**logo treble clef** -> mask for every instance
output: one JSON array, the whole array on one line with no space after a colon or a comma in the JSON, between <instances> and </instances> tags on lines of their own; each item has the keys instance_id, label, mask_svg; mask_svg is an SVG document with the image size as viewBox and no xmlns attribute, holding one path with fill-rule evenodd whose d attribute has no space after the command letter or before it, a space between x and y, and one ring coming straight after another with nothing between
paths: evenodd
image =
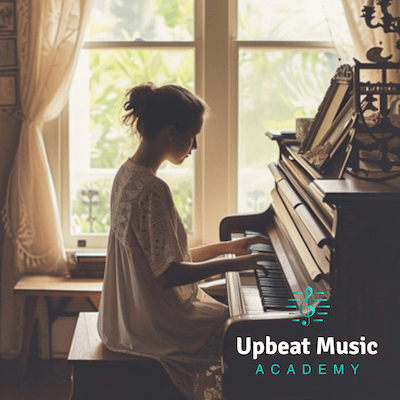
<instances>
[{"instance_id":1,"label":"logo treble clef","mask_svg":"<svg viewBox=\"0 0 400 400\"><path fill-rule=\"evenodd\" d=\"M313 292L313 291L312 287L308 286L305 291L306 296L300 306L300 312L306 319L301 322L303 326L307 326L310 324L310 320L311 316L313 316L315 312L315 308L312 306L308 304L308 300L311 296ZM303 305L305 302L305 312L303 312Z\"/></svg>"}]
</instances>

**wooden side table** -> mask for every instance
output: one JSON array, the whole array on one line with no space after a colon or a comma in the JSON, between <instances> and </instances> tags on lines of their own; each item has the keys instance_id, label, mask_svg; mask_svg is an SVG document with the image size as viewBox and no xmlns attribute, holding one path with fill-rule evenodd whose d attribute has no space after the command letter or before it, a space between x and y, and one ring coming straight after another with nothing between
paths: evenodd
<instances>
[{"instance_id":1,"label":"wooden side table","mask_svg":"<svg viewBox=\"0 0 400 400\"><path fill-rule=\"evenodd\" d=\"M78 315L78 313L67 313L66 308L72 299L79 297L87 298L93 306L94 310L98 310L103 283L103 279L87 278L71 278L67 276L33 275L23 275L14 288L14 293L25 296L24 319L24 330L20 360L21 376L25 373L26 364L29 353L29 348L35 320L35 316L39 297L43 297L47 304L48 309L49 337L50 355L51 353L51 329L53 324L58 317L62 315ZM54 297L61 298L56 306L53 305L52 298Z\"/></svg>"}]
</instances>

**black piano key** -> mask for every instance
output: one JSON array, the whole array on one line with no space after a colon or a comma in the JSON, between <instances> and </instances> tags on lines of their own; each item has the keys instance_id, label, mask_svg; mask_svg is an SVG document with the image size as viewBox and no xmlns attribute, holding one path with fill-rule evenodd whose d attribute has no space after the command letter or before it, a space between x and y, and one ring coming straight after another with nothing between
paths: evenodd
<instances>
[{"instance_id":1,"label":"black piano key","mask_svg":"<svg viewBox=\"0 0 400 400\"><path fill-rule=\"evenodd\" d=\"M290 294L287 290L286 286L282 285L275 285L270 283L266 283L268 284L259 285L258 284L260 292L263 288L263 290L271 291L275 289L277 293L288 293L289 297L290 295Z\"/></svg>"},{"instance_id":2,"label":"black piano key","mask_svg":"<svg viewBox=\"0 0 400 400\"><path fill-rule=\"evenodd\" d=\"M278 300L283 300L286 304L287 306L288 302L288 298L287 294L283 293L274 293L264 292L260 292L261 298L264 298Z\"/></svg>"},{"instance_id":3,"label":"black piano key","mask_svg":"<svg viewBox=\"0 0 400 400\"><path fill-rule=\"evenodd\" d=\"M269 268L267 269L257 269L255 270L256 276L257 278L261 278L268 277L270 273L279 273L282 277L282 275L281 271L275 268Z\"/></svg>"},{"instance_id":4,"label":"black piano key","mask_svg":"<svg viewBox=\"0 0 400 400\"><path fill-rule=\"evenodd\" d=\"M268 289L274 289L274 288L278 290L284 291L286 290L286 286L282 285L275 285L271 283L265 283L267 284L259 285L259 289L263 288Z\"/></svg>"},{"instance_id":5,"label":"black piano key","mask_svg":"<svg viewBox=\"0 0 400 400\"><path fill-rule=\"evenodd\" d=\"M279 296L284 296L288 299L291 298L290 293L286 288L282 288L266 287L260 287L259 292L263 294L267 294Z\"/></svg>"},{"instance_id":6,"label":"black piano key","mask_svg":"<svg viewBox=\"0 0 400 400\"><path fill-rule=\"evenodd\" d=\"M268 306L278 306L285 307L285 309L287 305L287 301L285 300L280 299L276 299L262 298L261 300L263 305Z\"/></svg>"},{"instance_id":7,"label":"black piano key","mask_svg":"<svg viewBox=\"0 0 400 400\"><path fill-rule=\"evenodd\" d=\"M261 300L263 304L277 304L284 305L284 306L288 305L288 299L285 297L281 298L275 297L261 297Z\"/></svg>"},{"instance_id":8,"label":"black piano key","mask_svg":"<svg viewBox=\"0 0 400 400\"><path fill-rule=\"evenodd\" d=\"M262 299L262 302L263 306L272 307L284 307L286 308L287 303L285 302L274 301L266 299Z\"/></svg>"},{"instance_id":9,"label":"black piano key","mask_svg":"<svg viewBox=\"0 0 400 400\"><path fill-rule=\"evenodd\" d=\"M259 286L259 291L261 288L268 289L277 289L278 291L281 290L285 291L286 289L286 287L282 285L267 284L263 284L265 285ZM288 298L290 298L290 292L286 292L288 293Z\"/></svg>"},{"instance_id":10,"label":"black piano key","mask_svg":"<svg viewBox=\"0 0 400 400\"><path fill-rule=\"evenodd\" d=\"M279 264L278 264L274 261L259 261L259 263L260 267L255 270L258 272L256 273L261 275L266 274L269 269L272 270L277 270L281 271Z\"/></svg>"},{"instance_id":11,"label":"black piano key","mask_svg":"<svg viewBox=\"0 0 400 400\"><path fill-rule=\"evenodd\" d=\"M259 290L269 291L273 291L274 290L278 293L286 293L289 297L287 298L290 298L291 294L288 290L286 286L273 286L266 284L268 285L259 285Z\"/></svg>"},{"instance_id":12,"label":"black piano key","mask_svg":"<svg viewBox=\"0 0 400 400\"><path fill-rule=\"evenodd\" d=\"M262 273L256 274L258 278L263 279L261 278L266 278L272 274L282 276L283 278L282 272L276 269L267 269Z\"/></svg>"},{"instance_id":13,"label":"black piano key","mask_svg":"<svg viewBox=\"0 0 400 400\"><path fill-rule=\"evenodd\" d=\"M268 272L272 272L279 273L282 275L282 272L278 266L273 266L265 267L263 265L261 269L257 269L259 270L258 274L259 276L268 275Z\"/></svg>"},{"instance_id":14,"label":"black piano key","mask_svg":"<svg viewBox=\"0 0 400 400\"><path fill-rule=\"evenodd\" d=\"M268 271L267 277L281 277L283 280L283 276L282 275L279 271L269 270ZM260 277L260 279L262 279L265 277Z\"/></svg>"},{"instance_id":15,"label":"black piano key","mask_svg":"<svg viewBox=\"0 0 400 400\"><path fill-rule=\"evenodd\" d=\"M291 296L290 292L285 289L287 288L282 287L276 288L278 287L268 286L264 286L259 288L259 292L262 294L270 294L272 297L275 293L275 295L285 295L287 299L291 298Z\"/></svg>"},{"instance_id":16,"label":"black piano key","mask_svg":"<svg viewBox=\"0 0 400 400\"><path fill-rule=\"evenodd\" d=\"M264 282L271 282L282 283L286 285L286 280L280 275L271 274L270 276L266 277L256 278L257 281L261 284Z\"/></svg>"},{"instance_id":17,"label":"black piano key","mask_svg":"<svg viewBox=\"0 0 400 400\"><path fill-rule=\"evenodd\" d=\"M282 282L286 284L286 282L282 275L279 275L271 273L271 274L266 277L260 277L257 279L261 282L266 281L271 281Z\"/></svg>"},{"instance_id":18,"label":"black piano key","mask_svg":"<svg viewBox=\"0 0 400 400\"><path fill-rule=\"evenodd\" d=\"M287 311L287 309L285 307L281 306L268 306L264 305L263 308L263 309L265 312L272 311Z\"/></svg>"},{"instance_id":19,"label":"black piano key","mask_svg":"<svg viewBox=\"0 0 400 400\"><path fill-rule=\"evenodd\" d=\"M257 277L256 279L257 279L260 281L269 280L273 280L277 281L280 280L286 283L286 281L282 275L275 272L275 274L272 270L271 273L270 273L266 276Z\"/></svg>"},{"instance_id":20,"label":"black piano key","mask_svg":"<svg viewBox=\"0 0 400 400\"><path fill-rule=\"evenodd\" d=\"M277 303L281 304L288 305L288 301L287 296L283 297L272 297L268 295L262 294L261 297L262 301L266 303L266 302ZM273 296L275 296L274 294Z\"/></svg>"},{"instance_id":21,"label":"black piano key","mask_svg":"<svg viewBox=\"0 0 400 400\"><path fill-rule=\"evenodd\" d=\"M262 294L270 294L272 297L275 293L276 296L280 296L284 295L287 299L291 298L291 293L286 289L288 288L281 286L282 287L271 286L259 286L259 292Z\"/></svg>"},{"instance_id":22,"label":"black piano key","mask_svg":"<svg viewBox=\"0 0 400 400\"><path fill-rule=\"evenodd\" d=\"M284 290L287 291L287 287L285 282L281 281L271 280L264 280L260 282L257 282L259 288L275 287L280 290Z\"/></svg>"},{"instance_id":23,"label":"black piano key","mask_svg":"<svg viewBox=\"0 0 400 400\"><path fill-rule=\"evenodd\" d=\"M282 277L276 277L272 276L268 278L259 278L257 281L258 285L261 286L269 286L270 284L274 284L286 287L286 283Z\"/></svg>"},{"instance_id":24,"label":"black piano key","mask_svg":"<svg viewBox=\"0 0 400 400\"><path fill-rule=\"evenodd\" d=\"M278 285L280 284L286 287L286 281L280 276L271 276L267 278L258 278L257 281L260 286L264 286L262 285L265 284L274 283Z\"/></svg>"},{"instance_id":25,"label":"black piano key","mask_svg":"<svg viewBox=\"0 0 400 400\"><path fill-rule=\"evenodd\" d=\"M278 262L276 261L263 261L258 263L263 267L255 269L255 275L257 284L259 291L260 299L264 312L273 311L288 311L287 305L290 304L288 299L294 298L287 283L285 276Z\"/></svg>"},{"instance_id":26,"label":"black piano key","mask_svg":"<svg viewBox=\"0 0 400 400\"><path fill-rule=\"evenodd\" d=\"M257 265L259 265L261 269L262 268L267 270L270 269L276 269L280 270L280 268L276 261L259 261L258 260Z\"/></svg>"},{"instance_id":27,"label":"black piano key","mask_svg":"<svg viewBox=\"0 0 400 400\"><path fill-rule=\"evenodd\" d=\"M274 291L275 288L273 287L269 287L267 288L263 288L263 290L260 289L259 291L260 297L269 297L273 298L275 297L279 297L287 299L290 299L290 293L282 291ZM270 289L270 291L269 291L265 289Z\"/></svg>"}]
</instances>

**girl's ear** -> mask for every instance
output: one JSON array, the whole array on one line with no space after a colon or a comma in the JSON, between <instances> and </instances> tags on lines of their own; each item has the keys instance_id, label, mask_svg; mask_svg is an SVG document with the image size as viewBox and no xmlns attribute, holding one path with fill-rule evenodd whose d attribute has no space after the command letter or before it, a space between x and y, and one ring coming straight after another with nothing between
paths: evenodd
<instances>
[{"instance_id":1,"label":"girl's ear","mask_svg":"<svg viewBox=\"0 0 400 400\"><path fill-rule=\"evenodd\" d=\"M175 125L171 124L164 128L165 130L166 135L169 140L171 140L175 138L178 133L177 127Z\"/></svg>"}]
</instances>

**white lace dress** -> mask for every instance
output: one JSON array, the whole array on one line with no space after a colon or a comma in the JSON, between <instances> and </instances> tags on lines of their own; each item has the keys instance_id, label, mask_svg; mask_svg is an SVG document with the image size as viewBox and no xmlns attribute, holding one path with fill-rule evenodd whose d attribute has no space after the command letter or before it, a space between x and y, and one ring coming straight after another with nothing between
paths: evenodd
<instances>
[{"instance_id":1,"label":"white lace dress","mask_svg":"<svg viewBox=\"0 0 400 400\"><path fill-rule=\"evenodd\" d=\"M164 289L156 283L155 278L164 272L173 261L190 261L186 232L174 204L170 190L166 183L154 175L147 168L133 164L128 160L120 169L114 181L111 199L111 226L104 282L99 312L98 329L103 342L110 350L141 355L157 359L163 366L173 381L187 398L199 400L222 399L220 362L222 329L228 316L227 307L211 298L194 284Z\"/></svg>"}]
</instances>

